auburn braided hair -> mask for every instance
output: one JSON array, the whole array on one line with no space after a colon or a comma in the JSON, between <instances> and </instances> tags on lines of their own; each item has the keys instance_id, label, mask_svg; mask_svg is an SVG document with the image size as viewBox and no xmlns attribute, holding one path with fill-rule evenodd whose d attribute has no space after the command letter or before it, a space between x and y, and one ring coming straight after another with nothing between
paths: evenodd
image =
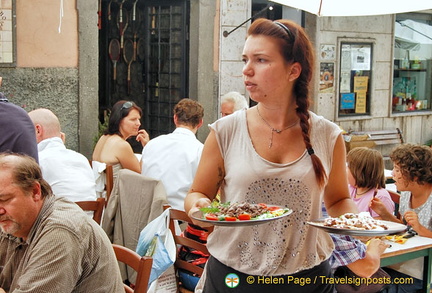
<instances>
[{"instance_id":1,"label":"auburn braided hair","mask_svg":"<svg viewBox=\"0 0 432 293\"><path fill-rule=\"evenodd\" d=\"M281 53L288 64L296 62L300 64L302 69L300 75L296 81L294 88L294 94L297 106L296 112L300 120L300 124L302 131L302 136L308 152L311 157L315 174L319 185L323 186L327 175L320 159L314 152L310 139L309 108L310 104L309 93L309 84L313 75L313 69L315 57L311 42L302 27L294 22L287 20L282 20L272 21L268 19L260 18L252 23L248 31L248 35L263 35L275 38L279 40Z\"/></svg>"}]
</instances>

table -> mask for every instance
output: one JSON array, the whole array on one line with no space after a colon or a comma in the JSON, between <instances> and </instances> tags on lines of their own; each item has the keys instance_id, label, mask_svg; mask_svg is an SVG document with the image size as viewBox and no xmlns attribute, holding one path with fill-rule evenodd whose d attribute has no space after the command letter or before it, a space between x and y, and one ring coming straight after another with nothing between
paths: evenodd
<instances>
[{"instance_id":1,"label":"table","mask_svg":"<svg viewBox=\"0 0 432 293\"><path fill-rule=\"evenodd\" d=\"M423 292L430 292L431 287L430 282L431 284L432 262L432 238L418 236L414 236L406 241L404 244L399 244L394 242L388 241L387 243L391 244L391 247L387 248L381 257L381 266L387 266L398 263L417 258L424 257L423 282Z\"/></svg>"}]
</instances>

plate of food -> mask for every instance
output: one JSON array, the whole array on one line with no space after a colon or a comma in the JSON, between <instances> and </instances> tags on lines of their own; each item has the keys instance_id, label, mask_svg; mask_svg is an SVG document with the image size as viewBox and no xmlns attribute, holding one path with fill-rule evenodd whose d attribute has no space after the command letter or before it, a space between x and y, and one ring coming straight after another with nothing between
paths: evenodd
<instances>
[{"instance_id":1,"label":"plate of food","mask_svg":"<svg viewBox=\"0 0 432 293\"><path fill-rule=\"evenodd\" d=\"M292 210L286 207L274 205L269 205L262 203L257 204L245 203L222 203L214 201L209 207L202 208L191 215L194 219L204 222L210 223L217 226L247 226L261 224L265 223L285 217L291 214Z\"/></svg>"},{"instance_id":2,"label":"plate of food","mask_svg":"<svg viewBox=\"0 0 432 293\"><path fill-rule=\"evenodd\" d=\"M340 234L355 236L381 236L393 234L406 231L407 226L399 223L381 220L376 220L371 217L369 213L365 212L357 214L351 213L347 213L337 217L330 217L314 221L307 222L310 225L322 229L329 233Z\"/></svg>"}]
</instances>

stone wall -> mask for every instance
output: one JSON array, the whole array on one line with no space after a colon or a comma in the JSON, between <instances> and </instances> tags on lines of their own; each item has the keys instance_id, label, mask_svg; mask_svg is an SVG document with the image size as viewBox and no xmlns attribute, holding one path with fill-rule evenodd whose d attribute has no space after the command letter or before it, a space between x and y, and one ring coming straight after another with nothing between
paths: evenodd
<instances>
[{"instance_id":1,"label":"stone wall","mask_svg":"<svg viewBox=\"0 0 432 293\"><path fill-rule=\"evenodd\" d=\"M78 98L77 94L78 90L78 70L75 68L0 68L0 74L3 78L3 84L0 90L8 97L9 101L24 108L28 112L37 108L47 108L54 112L59 118L63 131L66 135L66 144L68 148L78 150Z\"/></svg>"},{"instance_id":2,"label":"stone wall","mask_svg":"<svg viewBox=\"0 0 432 293\"><path fill-rule=\"evenodd\" d=\"M63 8L63 16L60 17L61 3L56 1L34 0L26 4L16 1L17 45L16 67L0 68L0 74L3 78L3 83L0 90L4 92L11 102L24 107L27 112L40 107L51 109L59 118L63 129L66 135L66 146L85 155L90 159L94 145L94 140L98 130L98 36L97 17L98 1L76 0L68 1Z\"/></svg>"}]
</instances>

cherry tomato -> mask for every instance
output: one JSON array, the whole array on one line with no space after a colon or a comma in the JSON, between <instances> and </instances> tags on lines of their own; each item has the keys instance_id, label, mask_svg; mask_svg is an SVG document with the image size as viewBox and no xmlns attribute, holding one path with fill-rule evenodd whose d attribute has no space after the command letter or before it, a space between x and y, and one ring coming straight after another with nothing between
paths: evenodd
<instances>
[{"instance_id":1,"label":"cherry tomato","mask_svg":"<svg viewBox=\"0 0 432 293\"><path fill-rule=\"evenodd\" d=\"M258 205L262 207L267 209L267 205L263 203L259 203Z\"/></svg>"},{"instance_id":2,"label":"cherry tomato","mask_svg":"<svg viewBox=\"0 0 432 293\"><path fill-rule=\"evenodd\" d=\"M271 207L267 207L267 209L270 211L274 211L280 209L279 207L275 206Z\"/></svg>"},{"instance_id":3,"label":"cherry tomato","mask_svg":"<svg viewBox=\"0 0 432 293\"><path fill-rule=\"evenodd\" d=\"M240 214L238 217L239 220L251 220L251 215L249 214Z\"/></svg>"},{"instance_id":4,"label":"cherry tomato","mask_svg":"<svg viewBox=\"0 0 432 293\"><path fill-rule=\"evenodd\" d=\"M216 215L212 214L206 214L205 217L207 220L216 221L218 221L218 217Z\"/></svg>"},{"instance_id":5,"label":"cherry tomato","mask_svg":"<svg viewBox=\"0 0 432 293\"><path fill-rule=\"evenodd\" d=\"M225 219L225 221L235 221L238 219L236 217L226 216Z\"/></svg>"}]
</instances>

